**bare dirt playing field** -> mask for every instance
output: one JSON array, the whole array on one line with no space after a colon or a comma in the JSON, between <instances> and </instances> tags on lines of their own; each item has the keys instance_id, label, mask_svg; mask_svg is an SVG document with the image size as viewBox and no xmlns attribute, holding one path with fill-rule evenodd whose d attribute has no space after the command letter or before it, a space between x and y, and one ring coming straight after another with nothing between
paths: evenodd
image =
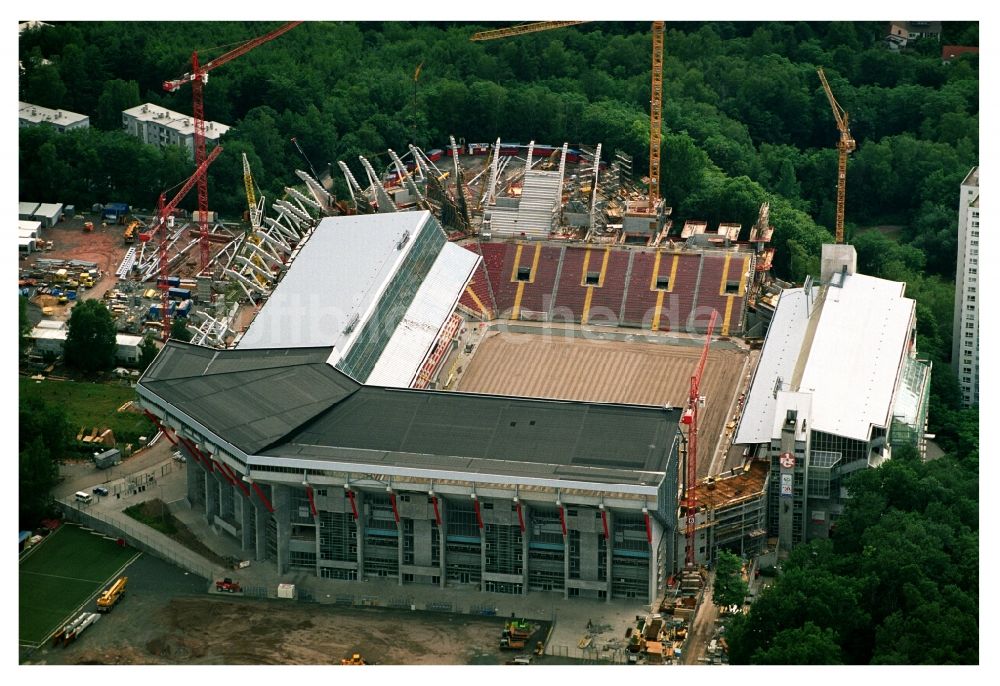
<instances>
[{"instance_id":1,"label":"bare dirt playing field","mask_svg":"<svg viewBox=\"0 0 1000 686\"><path fill-rule=\"evenodd\" d=\"M265 600L207 594L207 582L145 554L128 569L129 590L123 601L77 641L66 647L45 646L25 657L25 664L76 664L311 665L340 664L340 660L358 652L370 663L405 665L503 664L517 653L499 651L498 642L504 619L495 617L330 605L284 600ZM538 639L547 636L550 622L536 622Z\"/></svg>"},{"instance_id":2,"label":"bare dirt playing field","mask_svg":"<svg viewBox=\"0 0 1000 686\"><path fill-rule=\"evenodd\" d=\"M690 379L701 353L701 345L668 345L661 343L629 342L492 331L483 341L455 389L460 391L598 402L685 406L689 392ZM724 430L731 404L740 391L746 352L732 349L712 349L709 354L701 384L701 394L706 397L706 406L699 411L700 438L713 448ZM708 476L710 466L708 460L699 460L699 477Z\"/></svg>"}]
</instances>

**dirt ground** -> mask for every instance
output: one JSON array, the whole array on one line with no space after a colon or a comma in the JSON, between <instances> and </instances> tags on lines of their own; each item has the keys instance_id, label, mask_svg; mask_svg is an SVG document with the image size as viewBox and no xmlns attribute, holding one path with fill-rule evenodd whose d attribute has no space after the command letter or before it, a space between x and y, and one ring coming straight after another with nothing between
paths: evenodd
<instances>
[{"instance_id":1,"label":"dirt ground","mask_svg":"<svg viewBox=\"0 0 1000 686\"><path fill-rule=\"evenodd\" d=\"M603 402L685 406L689 392L690 379L701 353L701 346L666 345L661 343L630 342L491 331L483 341L457 386L459 391ZM723 433L734 398L743 389L742 369L747 356L745 351L713 349L709 354L700 390L707 403L699 413L700 433L707 456ZM699 460L699 477L710 474L711 459Z\"/></svg>"},{"instance_id":2,"label":"dirt ground","mask_svg":"<svg viewBox=\"0 0 1000 686\"><path fill-rule=\"evenodd\" d=\"M334 665L354 653L360 653L371 663L393 665L431 665L502 664L520 653L499 651L498 644L503 618L372 608L359 608L281 600L261 600L208 594L208 582L146 554L128 568L129 590L121 603L69 647L44 647L22 658L23 664L234 665ZM550 623L536 622L537 632L531 639L546 637Z\"/></svg>"}]
</instances>

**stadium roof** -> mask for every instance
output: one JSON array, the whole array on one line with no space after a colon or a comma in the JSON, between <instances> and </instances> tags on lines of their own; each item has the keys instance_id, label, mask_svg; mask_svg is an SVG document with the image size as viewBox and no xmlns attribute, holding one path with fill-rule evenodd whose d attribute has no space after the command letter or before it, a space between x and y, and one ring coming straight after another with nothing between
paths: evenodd
<instances>
[{"instance_id":1,"label":"stadium roof","mask_svg":"<svg viewBox=\"0 0 1000 686\"><path fill-rule=\"evenodd\" d=\"M301 248L293 263L236 346L240 350L278 348L325 347L330 350L327 362L336 366L357 340L382 297L392 279L423 231L442 231L427 211L364 215L341 216L324 219ZM359 381L405 387L410 384L447 321L479 261L479 256L445 241L442 233L441 248L403 317L389 339L369 377Z\"/></svg>"},{"instance_id":2,"label":"stadium roof","mask_svg":"<svg viewBox=\"0 0 1000 686\"><path fill-rule=\"evenodd\" d=\"M406 212L326 218L317 226L294 260L294 267L286 273L236 346L241 349L261 348L332 347L331 364L335 363L346 351L361 328L361 320L348 332L348 324L356 314L360 319L374 306L386 283L413 244L412 237L428 222L429 212ZM407 231L412 236L401 249L396 248Z\"/></svg>"},{"instance_id":3,"label":"stadium roof","mask_svg":"<svg viewBox=\"0 0 1000 686\"><path fill-rule=\"evenodd\" d=\"M894 395L904 356L909 352L909 336L916 303L903 295L905 284L860 274L845 276L843 286L830 285L821 303L813 296L808 304L804 288L790 289L782 292L758 365L735 440L739 444L770 442L777 403L776 390L789 390L812 394L810 429L859 440L868 440L872 426L887 427L890 422Z\"/></svg>"},{"instance_id":4,"label":"stadium roof","mask_svg":"<svg viewBox=\"0 0 1000 686\"><path fill-rule=\"evenodd\" d=\"M186 415L247 455L259 455L252 462L282 465L300 460L384 466L397 470L432 470L502 474L562 480L657 485L663 480L666 457L676 436L680 410L673 408L562 401L364 386L321 361L327 350L216 350L170 341L140 380L140 394L176 415Z\"/></svg>"},{"instance_id":5,"label":"stadium roof","mask_svg":"<svg viewBox=\"0 0 1000 686\"><path fill-rule=\"evenodd\" d=\"M374 385L408 387L425 359L448 320L480 260L478 255L451 243L446 243L414 297L413 301L385 347L377 363L365 382Z\"/></svg>"}]
</instances>

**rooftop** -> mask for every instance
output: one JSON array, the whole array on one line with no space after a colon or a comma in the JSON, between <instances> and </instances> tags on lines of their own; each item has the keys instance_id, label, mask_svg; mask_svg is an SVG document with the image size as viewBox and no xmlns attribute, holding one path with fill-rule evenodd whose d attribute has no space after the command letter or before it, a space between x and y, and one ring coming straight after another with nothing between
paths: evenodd
<instances>
[{"instance_id":1,"label":"rooftop","mask_svg":"<svg viewBox=\"0 0 1000 686\"><path fill-rule=\"evenodd\" d=\"M176 112L151 103L146 103L123 111L123 115L128 115L140 121L153 122L176 131L183 135L193 135L194 131L193 116ZM210 140L216 140L232 127L215 121L205 121L205 137Z\"/></svg>"},{"instance_id":2,"label":"rooftop","mask_svg":"<svg viewBox=\"0 0 1000 686\"><path fill-rule=\"evenodd\" d=\"M86 115L59 109L54 110L44 107L23 102L19 102L19 119L36 124L43 123L50 123L61 126L69 126L85 121L89 121L89 117Z\"/></svg>"},{"instance_id":3,"label":"rooftop","mask_svg":"<svg viewBox=\"0 0 1000 686\"><path fill-rule=\"evenodd\" d=\"M337 364L356 341L392 279L424 231L442 231L428 211L330 217L323 220L302 245L294 261L238 343L240 350L275 348L330 347L329 364ZM425 277L371 373L374 382L407 387L446 322L479 260L479 256L445 241L442 232L441 247Z\"/></svg>"},{"instance_id":4,"label":"rooftop","mask_svg":"<svg viewBox=\"0 0 1000 686\"><path fill-rule=\"evenodd\" d=\"M260 456L251 462L293 466L304 461L388 466L398 470L436 470L446 472L476 472L521 477L657 485L663 480L666 456L676 436L680 410L674 408L548 400L367 386L362 386L322 361L329 350L216 350L170 340L140 380L140 394L166 406L172 414L183 413L247 454Z\"/></svg>"},{"instance_id":5,"label":"rooftop","mask_svg":"<svg viewBox=\"0 0 1000 686\"><path fill-rule=\"evenodd\" d=\"M808 295L803 287L782 291L759 361L734 443L745 444L768 442L772 437L779 390L812 394L810 429L860 440L868 440L872 426L887 427L891 417L893 397L904 356L910 352L910 335L915 309L914 301L903 296L905 284L860 274L846 275L842 286L829 285L823 298L816 287Z\"/></svg>"}]
</instances>

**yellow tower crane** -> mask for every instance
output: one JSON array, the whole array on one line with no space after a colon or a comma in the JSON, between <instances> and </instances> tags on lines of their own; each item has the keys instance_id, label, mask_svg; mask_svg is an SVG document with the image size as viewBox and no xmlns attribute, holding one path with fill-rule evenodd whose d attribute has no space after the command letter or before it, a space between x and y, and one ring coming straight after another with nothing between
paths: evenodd
<instances>
[{"instance_id":1,"label":"yellow tower crane","mask_svg":"<svg viewBox=\"0 0 1000 686\"><path fill-rule=\"evenodd\" d=\"M835 98L825 76L823 68L819 68L818 73L825 93L830 103L840 136L837 146L838 150L838 177L835 234L837 244L844 244L844 215L845 207L847 155L856 149L856 143L850 133L848 113L842 108Z\"/></svg>"},{"instance_id":2,"label":"yellow tower crane","mask_svg":"<svg viewBox=\"0 0 1000 686\"><path fill-rule=\"evenodd\" d=\"M652 72L650 118L649 185L649 210L654 213L659 198L659 190L661 159L662 86L664 31L664 21L653 21L652 26ZM581 21L545 21L474 33L469 40L477 41L488 40L542 31L585 23Z\"/></svg>"}]
</instances>

